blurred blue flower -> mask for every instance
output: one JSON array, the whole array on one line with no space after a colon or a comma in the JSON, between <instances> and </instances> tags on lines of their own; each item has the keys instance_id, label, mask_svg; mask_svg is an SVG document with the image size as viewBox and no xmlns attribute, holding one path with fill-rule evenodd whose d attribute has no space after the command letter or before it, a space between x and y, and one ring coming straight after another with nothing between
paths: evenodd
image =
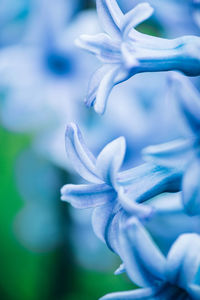
<instances>
[{"instance_id":1,"label":"blurred blue flower","mask_svg":"<svg viewBox=\"0 0 200 300\"><path fill-rule=\"evenodd\" d=\"M104 65L99 69L95 73L91 79L86 100L87 106L93 106L96 112L103 114L105 110L108 97L113 87L117 84L128 79L137 73L146 72L151 72L175 70L179 70L190 76L196 76L200 74L200 59L199 55L200 41L199 37L195 36L184 36L173 40L159 38L140 33L133 28L150 17L153 12L152 7L147 3L140 4L127 13L123 14L116 1L104 0L97 0L97 11L101 22L106 32L94 36L82 35L77 41L77 45L96 55Z\"/></svg>"},{"instance_id":2,"label":"blurred blue flower","mask_svg":"<svg viewBox=\"0 0 200 300\"><path fill-rule=\"evenodd\" d=\"M30 0L1 0L0 11L0 48L13 44L20 41L22 38L24 34L30 12L31 2Z\"/></svg>"},{"instance_id":3,"label":"blurred blue flower","mask_svg":"<svg viewBox=\"0 0 200 300\"><path fill-rule=\"evenodd\" d=\"M8 47L4 47L0 52L0 72L1 76L0 85L0 93L5 95L0 104L1 108L0 116L2 125L12 131L33 133L33 137L34 149L46 156L48 154L50 159L62 167L67 167L64 161L64 136L66 121L76 120L85 124L88 117L88 113L81 101L92 67L97 64L88 55L74 46L74 41L75 37L83 32L96 33L98 27L95 12L91 10L82 12L72 18L77 6L77 1L68 1L60 0L55 2L43 0L32 2L33 6L29 17L29 26L26 27L26 33L21 43ZM77 82L79 82L79 87L77 90Z\"/></svg>"},{"instance_id":4,"label":"blurred blue flower","mask_svg":"<svg viewBox=\"0 0 200 300\"><path fill-rule=\"evenodd\" d=\"M181 235L172 246L166 258L153 241L149 235L137 219L132 218L121 228L120 243L121 257L128 275L133 282L143 288L131 291L109 294L101 298L103 300L114 299L112 300L132 299L164 299L168 300L175 299L185 299L198 300L200 296L199 274L200 268L200 236L194 233Z\"/></svg>"}]
</instances>

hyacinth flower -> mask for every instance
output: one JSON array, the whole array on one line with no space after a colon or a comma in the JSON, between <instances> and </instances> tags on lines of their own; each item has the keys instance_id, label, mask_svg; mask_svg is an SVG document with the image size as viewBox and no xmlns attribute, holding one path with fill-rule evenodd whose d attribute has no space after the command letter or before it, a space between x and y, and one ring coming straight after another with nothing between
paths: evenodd
<instances>
[{"instance_id":1,"label":"hyacinth flower","mask_svg":"<svg viewBox=\"0 0 200 300\"><path fill-rule=\"evenodd\" d=\"M194 233L181 235L173 244L166 257L162 253L150 236L138 220L132 217L123 227L119 238L120 242L121 256L127 273L130 279L142 289L135 289L137 290L108 294L100 299L103 300L142 299L156 299L169 300L173 299L196 300L200 299L200 278L199 274L200 268L200 236Z\"/></svg>"},{"instance_id":2,"label":"hyacinth flower","mask_svg":"<svg viewBox=\"0 0 200 300\"><path fill-rule=\"evenodd\" d=\"M161 71L178 70L189 76L195 76L200 75L200 58L199 54L200 40L198 36L185 36L174 39L167 39L159 38L143 34L133 28L147 19L152 15L153 11L152 7L147 3L140 4L125 14L123 14L116 1L106 0L97 0L97 10L100 21L106 33L101 33L94 36L82 35L76 42L78 46L96 55L99 60L103 63L103 66L95 72L89 84L89 87L85 103L88 107L93 106L96 112L103 114L106 108L106 103L113 86L128 79L137 73L146 72L154 72Z\"/></svg>"},{"instance_id":3,"label":"hyacinth flower","mask_svg":"<svg viewBox=\"0 0 200 300\"><path fill-rule=\"evenodd\" d=\"M198 91L187 78L178 74L174 74L173 76L175 91L176 89L176 98L181 112L191 133L189 137L173 141L170 143L154 146L147 147L143 152L144 156L147 160L159 165L167 167L174 166L182 166L182 177L180 185L180 189L182 192L182 200L185 211L191 215L195 215L200 214L200 189L199 185L200 171L200 162L199 158L200 150L199 138L200 130L200 95Z\"/></svg>"},{"instance_id":4,"label":"hyacinth flower","mask_svg":"<svg viewBox=\"0 0 200 300\"><path fill-rule=\"evenodd\" d=\"M163 192L179 191L181 168L178 169L161 167L151 163L147 163L135 168L120 172L120 170L125 154L125 141L123 137L117 139L106 145L96 159L90 151L89 151L85 143L78 127L72 123L67 127L66 134L66 148L69 159L75 169L87 183L79 185L68 184L63 187L61 191L62 196L61 199L68 202L76 208L84 209L85 208L95 208L93 214L93 224L94 230L98 237L105 241L111 249L117 252L117 247L115 237L117 236L119 221L121 215L134 215L143 220L148 220L154 215L154 208L150 205L140 204Z\"/></svg>"}]
</instances>

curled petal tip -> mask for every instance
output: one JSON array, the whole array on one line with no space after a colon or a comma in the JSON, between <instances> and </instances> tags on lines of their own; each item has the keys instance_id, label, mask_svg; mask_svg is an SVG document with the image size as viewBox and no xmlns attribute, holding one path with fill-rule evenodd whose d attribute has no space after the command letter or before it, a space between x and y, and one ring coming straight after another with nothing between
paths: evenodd
<instances>
[{"instance_id":1,"label":"curled petal tip","mask_svg":"<svg viewBox=\"0 0 200 300\"><path fill-rule=\"evenodd\" d=\"M124 264L121 264L118 269L114 272L114 275L119 275L125 272L125 268Z\"/></svg>"}]
</instances>

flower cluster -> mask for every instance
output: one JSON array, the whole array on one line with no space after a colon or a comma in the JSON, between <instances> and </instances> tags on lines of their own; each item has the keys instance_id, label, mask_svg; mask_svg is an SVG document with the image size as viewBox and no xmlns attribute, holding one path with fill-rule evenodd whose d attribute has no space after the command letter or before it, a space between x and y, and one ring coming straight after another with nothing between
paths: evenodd
<instances>
[{"instance_id":1,"label":"flower cluster","mask_svg":"<svg viewBox=\"0 0 200 300\"><path fill-rule=\"evenodd\" d=\"M127 292L114 293L104 296L101 300L114 299L189 299L196 300L200 299L200 232L199 228L200 214L200 96L198 91L186 76L200 76L200 38L196 36L183 36L173 39L167 39L151 36L138 31L134 28L152 15L154 9L147 3L141 3L126 13L122 12L116 0L97 0L97 12L105 32L94 36L83 35L77 41L78 45L96 55L103 65L92 77L86 99L86 104L93 107L97 113L103 114L106 108L107 100L112 89L115 85L128 79L138 73L146 72L179 71L170 73L170 88L173 92L177 108L187 128L185 136L167 143L146 147L142 152L144 163L138 166L124 170L123 163L125 159L126 146L125 137L120 137L107 144L96 157L88 149L78 126L74 123L68 124L66 132L66 148L70 162L85 182L79 185L67 184L61 190L62 200L70 203L73 207L81 209L93 208L92 223L94 231L99 238L114 252L119 255L123 264L117 269L116 274L126 272L130 278L140 289ZM165 219L176 218L175 226L168 224L165 229ZM155 228L160 228L163 241Z\"/></svg>"}]
</instances>

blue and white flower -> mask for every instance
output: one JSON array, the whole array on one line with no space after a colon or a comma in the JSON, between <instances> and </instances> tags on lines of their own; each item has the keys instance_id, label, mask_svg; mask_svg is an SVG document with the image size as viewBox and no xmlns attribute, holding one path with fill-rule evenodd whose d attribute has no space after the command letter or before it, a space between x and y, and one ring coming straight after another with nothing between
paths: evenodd
<instances>
[{"instance_id":1,"label":"blue and white flower","mask_svg":"<svg viewBox=\"0 0 200 300\"><path fill-rule=\"evenodd\" d=\"M162 166L149 162L137 167L124 171L120 171L125 155L125 141L123 137L117 139L106 145L96 159L86 146L80 131L78 127L74 124L70 124L67 128L66 135L66 148L69 159L73 167L87 183L79 185L66 184L61 190L62 200L66 201L76 208L84 209L87 208L95 208L93 215L93 225L95 233L108 244L111 249L117 252L117 234L121 216L128 217L135 215L143 221L149 220L154 216L159 213L164 209L157 208L155 204L146 205L146 201L164 192L175 192L180 190L180 186L182 175L182 166L168 167ZM176 205L168 205L167 214L171 210L173 214L177 209ZM178 202L178 211L184 211Z\"/></svg>"},{"instance_id":2,"label":"blue and white flower","mask_svg":"<svg viewBox=\"0 0 200 300\"><path fill-rule=\"evenodd\" d=\"M180 186L180 190L182 190L182 197L183 205L187 213L193 215L200 214L200 190L199 186L200 170L200 162L199 158L200 150L199 138L200 128L200 95L198 91L186 77L179 76L178 74L173 75L175 83L174 86L176 90L178 106L181 112L186 121L191 133L189 137L185 138L161 145L147 147L143 152L143 153L147 160L155 163L161 166L170 167L178 166L178 167L182 166L182 177Z\"/></svg>"},{"instance_id":3,"label":"blue and white flower","mask_svg":"<svg viewBox=\"0 0 200 300\"><path fill-rule=\"evenodd\" d=\"M199 279L200 263L200 236L194 233L181 235L172 246L166 258L165 257L144 228L138 220L132 217L123 227L119 238L120 242L120 253L124 264L123 266L131 280L141 288L136 290L109 294L101 298L101 300L107 300L111 299L115 300L130 299L132 300L137 299L161 299L165 300L178 299L198 300L200 296L200 283Z\"/></svg>"},{"instance_id":4,"label":"blue and white flower","mask_svg":"<svg viewBox=\"0 0 200 300\"><path fill-rule=\"evenodd\" d=\"M102 33L94 36L82 35L77 41L77 45L96 55L103 64L94 74L90 82L86 100L86 106L93 106L96 112L103 114L106 108L106 103L113 86L128 79L137 73L146 72L151 72L177 70L181 71L187 75L192 76L200 75L200 58L199 54L200 44L200 39L196 36L184 36L173 40L159 38L142 34L133 28L150 17L153 12L152 7L147 3L140 4L127 13L123 14L116 1L104 0L97 0L97 10L99 18L106 33Z\"/></svg>"}]
</instances>

